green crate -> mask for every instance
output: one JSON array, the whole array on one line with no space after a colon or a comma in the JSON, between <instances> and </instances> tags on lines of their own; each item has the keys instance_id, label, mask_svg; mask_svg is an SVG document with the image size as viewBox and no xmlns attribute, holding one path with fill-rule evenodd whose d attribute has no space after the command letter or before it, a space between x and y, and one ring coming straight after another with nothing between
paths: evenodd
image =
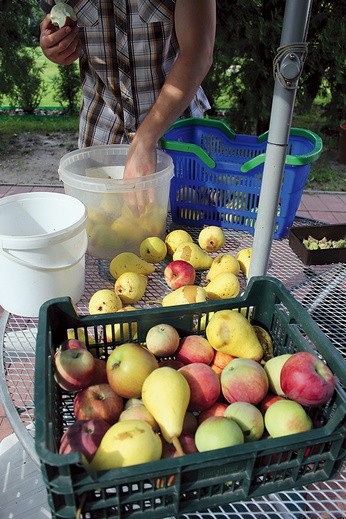
<instances>
[{"instance_id":1,"label":"green crate","mask_svg":"<svg viewBox=\"0 0 346 519\"><path fill-rule=\"evenodd\" d=\"M345 361L300 304L290 294L280 282L273 278L259 277L251 280L244 294L236 299L129 312L78 317L69 298L50 300L42 306L39 317L36 357L35 390L36 426L35 441L53 518L75 518L77 508L82 507L81 518L142 518L143 514L151 519L176 516L295 488L336 477L346 456L346 395L344 389L346 382ZM52 358L55 349L67 336L67 330L81 328L96 340L96 345L88 344L97 356L105 358L118 343L104 344L102 338L106 324L134 322L138 326L138 341L144 341L148 329L153 325L165 322L174 325L182 336L193 332L202 333L203 324L209 313L226 308L243 309L251 321L265 327L273 337L276 354L310 351L324 359L338 379L336 391L331 401L321 408L308 410L317 426L311 431L275 439L265 439L233 447L107 471L98 472L95 480L84 467L79 454L58 455L58 444L62 433L73 420L73 397L61 390L53 380ZM159 489L156 484L158 477L164 483Z\"/></svg>"}]
</instances>

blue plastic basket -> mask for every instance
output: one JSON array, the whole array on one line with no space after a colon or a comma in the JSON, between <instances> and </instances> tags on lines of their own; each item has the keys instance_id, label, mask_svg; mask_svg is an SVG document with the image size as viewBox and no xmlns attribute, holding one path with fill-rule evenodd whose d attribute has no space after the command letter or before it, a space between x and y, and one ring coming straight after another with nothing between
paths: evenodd
<instances>
[{"instance_id":1,"label":"blue plastic basket","mask_svg":"<svg viewBox=\"0 0 346 519\"><path fill-rule=\"evenodd\" d=\"M257 211L267 144L268 131L260 136L237 134L220 120L212 119L191 118L177 121L161 139L161 147L172 157L174 164L174 176L171 181L170 194L170 204L173 223L201 227L205 225L217 225L221 227L248 231L253 234L257 216ZM309 173L312 162L318 159L322 151L322 139L310 130L291 128L283 180L278 207L274 238L278 239L286 236L293 223Z\"/></svg>"}]
</instances>

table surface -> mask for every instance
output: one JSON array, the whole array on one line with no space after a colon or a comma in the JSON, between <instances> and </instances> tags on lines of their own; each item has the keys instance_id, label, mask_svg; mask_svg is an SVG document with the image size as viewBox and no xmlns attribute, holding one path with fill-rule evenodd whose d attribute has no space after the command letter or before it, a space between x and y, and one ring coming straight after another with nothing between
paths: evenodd
<instances>
[{"instance_id":1,"label":"table surface","mask_svg":"<svg viewBox=\"0 0 346 519\"><path fill-rule=\"evenodd\" d=\"M304 266L291 249L287 239L273 241L268 271L268 276L273 276L281 280L297 300L301 302L342 355L346 358L346 264L339 264L316 266ZM20 441L34 463L38 466L39 462L34 445L34 418L35 408L33 399L35 363L35 351L38 320L33 318L24 318L4 312L0 320L0 396L11 424ZM327 519L341 519L346 517L346 468L335 480L311 485L298 491L284 492L277 496L270 496L238 504L231 504L219 511L218 517L223 517L270 518L303 517ZM95 291L102 288L112 288L114 284L108 270L109 262L86 256L86 283L84 295L76 307L81 315L88 313L88 301ZM164 261L152 276L145 295L140 304L142 308L151 308L166 293L168 288L163 279ZM226 230L226 247L220 251L235 254L239 249L252 246L252 237L248 233L230 230ZM295 225L311 225L311 220L296 219ZM199 230L190 228L189 232L196 238ZM199 513L199 517L210 517L214 515ZM244 278L241 287L245 288Z\"/></svg>"}]
</instances>

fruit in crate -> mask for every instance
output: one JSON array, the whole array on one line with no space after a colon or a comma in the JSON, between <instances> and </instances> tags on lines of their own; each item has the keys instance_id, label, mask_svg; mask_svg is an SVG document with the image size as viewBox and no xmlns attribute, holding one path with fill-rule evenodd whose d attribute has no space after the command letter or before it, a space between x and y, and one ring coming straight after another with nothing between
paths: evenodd
<instances>
[{"instance_id":1,"label":"fruit in crate","mask_svg":"<svg viewBox=\"0 0 346 519\"><path fill-rule=\"evenodd\" d=\"M253 404L246 402L234 402L228 406L224 413L225 418L230 418L238 424L243 433L245 442L249 442L259 440L263 436L264 430L264 423L263 416L259 409Z\"/></svg>"},{"instance_id":2,"label":"fruit in crate","mask_svg":"<svg viewBox=\"0 0 346 519\"><path fill-rule=\"evenodd\" d=\"M236 255L236 259L238 260L240 267L241 272L243 273L246 278L248 278L249 274L250 266L252 255L252 248L244 248L239 251Z\"/></svg>"},{"instance_id":3,"label":"fruit in crate","mask_svg":"<svg viewBox=\"0 0 346 519\"><path fill-rule=\"evenodd\" d=\"M219 378L213 370L207 364L195 362L184 366L178 370L186 379L190 388L190 399L188 407L189 411L198 412L203 411L209 408L219 399L221 392L220 382Z\"/></svg>"},{"instance_id":4,"label":"fruit in crate","mask_svg":"<svg viewBox=\"0 0 346 519\"><path fill-rule=\"evenodd\" d=\"M147 349L156 356L161 357L168 357L174 354L179 346L180 338L178 333L176 329L172 326L168 324L163 323L156 325L152 326L147 332L145 341Z\"/></svg>"},{"instance_id":5,"label":"fruit in crate","mask_svg":"<svg viewBox=\"0 0 346 519\"><path fill-rule=\"evenodd\" d=\"M161 459L162 449L162 442L159 436L148 423L142 420L128 420L115 423L109 428L103 437L90 465L93 470L105 470L115 468L126 467Z\"/></svg>"},{"instance_id":6,"label":"fruit in crate","mask_svg":"<svg viewBox=\"0 0 346 519\"><path fill-rule=\"evenodd\" d=\"M164 272L164 277L167 284L170 288L174 290L187 285L193 285L195 281L196 276L196 272L193 266L189 263L183 260L177 260L171 262L165 267Z\"/></svg>"},{"instance_id":7,"label":"fruit in crate","mask_svg":"<svg viewBox=\"0 0 346 519\"><path fill-rule=\"evenodd\" d=\"M222 248L225 244L226 238L224 232L221 227L215 226L208 226L203 228L200 232L198 236L198 243L200 247L204 250L208 252L215 252Z\"/></svg>"},{"instance_id":8,"label":"fruit in crate","mask_svg":"<svg viewBox=\"0 0 346 519\"><path fill-rule=\"evenodd\" d=\"M211 265L213 260L212 256L199 247L196 243L190 242L182 242L177 248L173 254L173 261L179 260L183 260L189 263L197 270L205 270L209 269Z\"/></svg>"},{"instance_id":9,"label":"fruit in crate","mask_svg":"<svg viewBox=\"0 0 346 519\"><path fill-rule=\"evenodd\" d=\"M196 446L199 452L203 452L243 444L244 442L244 436L242 431L238 424L232 420L228 418L218 416L216 417L210 417L202 422L197 429L195 436L195 440Z\"/></svg>"},{"instance_id":10,"label":"fruit in crate","mask_svg":"<svg viewBox=\"0 0 346 519\"><path fill-rule=\"evenodd\" d=\"M149 374L159 366L158 362L155 356L146 348L136 343L125 343L115 348L109 356L107 360L107 375L108 381L113 390L119 395L125 398L138 398L141 396L142 386Z\"/></svg>"},{"instance_id":11,"label":"fruit in crate","mask_svg":"<svg viewBox=\"0 0 346 519\"><path fill-rule=\"evenodd\" d=\"M194 285L186 285L175 290L167 294L162 300L162 306L172 306L195 303L205 302L207 298L206 290L202 287Z\"/></svg>"},{"instance_id":12,"label":"fruit in crate","mask_svg":"<svg viewBox=\"0 0 346 519\"><path fill-rule=\"evenodd\" d=\"M146 275L152 274L155 270L155 265L152 264L144 260L135 254L131 252L124 252L119 254L112 259L110 263L110 273L115 280L122 274L126 272L133 272Z\"/></svg>"},{"instance_id":13,"label":"fruit in crate","mask_svg":"<svg viewBox=\"0 0 346 519\"><path fill-rule=\"evenodd\" d=\"M282 368L280 376L280 382L283 392L287 398L294 400L305 406L319 406L327 403L333 395L335 388L335 377L327 365L319 358L309 352L298 352L293 354L285 363Z\"/></svg>"},{"instance_id":14,"label":"fruit in crate","mask_svg":"<svg viewBox=\"0 0 346 519\"><path fill-rule=\"evenodd\" d=\"M228 404L223 402L215 402L214 404L207 409L198 414L198 423L199 425L208 418L214 416L224 416L224 414L228 406Z\"/></svg>"},{"instance_id":15,"label":"fruit in crate","mask_svg":"<svg viewBox=\"0 0 346 519\"><path fill-rule=\"evenodd\" d=\"M100 289L93 294L90 299L88 305L89 313L92 315L115 312L122 308L123 304L119 296L113 290L107 289Z\"/></svg>"},{"instance_id":16,"label":"fruit in crate","mask_svg":"<svg viewBox=\"0 0 346 519\"><path fill-rule=\"evenodd\" d=\"M209 300L213 300L233 298L239 295L240 289L240 284L237 276L230 272L222 272L218 274L204 287L207 293L207 297Z\"/></svg>"},{"instance_id":17,"label":"fruit in crate","mask_svg":"<svg viewBox=\"0 0 346 519\"><path fill-rule=\"evenodd\" d=\"M132 405L122 411L119 418L119 421L132 420L134 419L146 421L152 428L155 432L159 432L160 430L159 426L154 418L141 401L136 405Z\"/></svg>"},{"instance_id":18,"label":"fruit in crate","mask_svg":"<svg viewBox=\"0 0 346 519\"><path fill-rule=\"evenodd\" d=\"M148 279L146 275L133 272L125 272L116 279L114 287L115 292L121 300L123 304L127 305L131 305L136 303L144 296L148 283Z\"/></svg>"},{"instance_id":19,"label":"fruit in crate","mask_svg":"<svg viewBox=\"0 0 346 519\"><path fill-rule=\"evenodd\" d=\"M77 391L86 387L90 384L94 376L95 364L93 355L86 349L66 349L68 350L58 351L54 357L54 363L55 367L54 376L57 383L63 389L70 392Z\"/></svg>"},{"instance_id":20,"label":"fruit in crate","mask_svg":"<svg viewBox=\"0 0 346 519\"><path fill-rule=\"evenodd\" d=\"M263 352L262 363L266 362L270 359L274 357L274 348L273 341L270 334L264 327L254 324L253 323L253 328L260 343L262 347Z\"/></svg>"},{"instance_id":21,"label":"fruit in crate","mask_svg":"<svg viewBox=\"0 0 346 519\"><path fill-rule=\"evenodd\" d=\"M258 362L251 359L235 358L223 370L221 374L221 383L222 393L225 399L230 403L241 401L256 404L260 403L267 394L269 387L269 382L265 370Z\"/></svg>"},{"instance_id":22,"label":"fruit in crate","mask_svg":"<svg viewBox=\"0 0 346 519\"><path fill-rule=\"evenodd\" d=\"M166 257L167 253L167 247L165 243L161 238L157 237L146 237L140 244L139 252L142 259L150 263L158 263L162 261Z\"/></svg>"},{"instance_id":23,"label":"fruit in crate","mask_svg":"<svg viewBox=\"0 0 346 519\"><path fill-rule=\"evenodd\" d=\"M120 415L123 410L124 404L123 398L113 391L111 387L107 382L102 384L96 384L88 386L77 393L74 398L74 413L77 420L103 419L110 424L115 424L118 420Z\"/></svg>"},{"instance_id":24,"label":"fruit in crate","mask_svg":"<svg viewBox=\"0 0 346 519\"><path fill-rule=\"evenodd\" d=\"M188 242L193 242L193 238L191 236L187 231L180 229L176 229L167 234L166 238L165 239L165 243L167 247L167 251L170 256L174 256L173 255L177 248L181 243Z\"/></svg>"},{"instance_id":25,"label":"fruit in crate","mask_svg":"<svg viewBox=\"0 0 346 519\"><path fill-rule=\"evenodd\" d=\"M269 387L272 392L277 395L281 396L285 396L285 395L281 387L280 379L281 373L282 368L285 363L291 356L291 354L283 354L277 356L270 359L265 363L264 368L267 374L269 383Z\"/></svg>"},{"instance_id":26,"label":"fruit in crate","mask_svg":"<svg viewBox=\"0 0 346 519\"><path fill-rule=\"evenodd\" d=\"M220 254L216 256L213 260L209 270L206 275L206 281L209 282L216 276L221 273L226 272L230 272L237 277L240 271L240 266L238 260L232 255L228 253L224 254Z\"/></svg>"},{"instance_id":27,"label":"fruit in crate","mask_svg":"<svg viewBox=\"0 0 346 519\"><path fill-rule=\"evenodd\" d=\"M212 361L214 357L215 351L210 344L206 338L201 335L188 335L180 340L179 346L176 352L176 359L184 364L197 363L203 363L209 365Z\"/></svg>"},{"instance_id":28,"label":"fruit in crate","mask_svg":"<svg viewBox=\"0 0 346 519\"><path fill-rule=\"evenodd\" d=\"M263 355L263 350L254 330L251 324L243 314L235 311L226 309L218 311L213 314L206 327L206 336L211 346L215 349L236 357L246 358L256 360L260 360Z\"/></svg>"},{"instance_id":29,"label":"fruit in crate","mask_svg":"<svg viewBox=\"0 0 346 519\"><path fill-rule=\"evenodd\" d=\"M100 358L94 357L94 373L91 381L91 385L107 383L108 382L107 378L106 367L106 362L105 360Z\"/></svg>"},{"instance_id":30,"label":"fruit in crate","mask_svg":"<svg viewBox=\"0 0 346 519\"><path fill-rule=\"evenodd\" d=\"M66 26L72 26L76 25L77 17L75 12L73 8L68 4L62 1L58 2L52 8L50 12L50 16L52 25L60 29Z\"/></svg>"},{"instance_id":31,"label":"fruit in crate","mask_svg":"<svg viewBox=\"0 0 346 519\"><path fill-rule=\"evenodd\" d=\"M154 417L160 427L161 433L166 441L174 444L179 453L183 453L178 439L182 432L184 420L190 399L190 388L188 383L183 374L173 368L167 367L163 367L154 371L144 380L142 391L142 399L145 406Z\"/></svg>"},{"instance_id":32,"label":"fruit in crate","mask_svg":"<svg viewBox=\"0 0 346 519\"><path fill-rule=\"evenodd\" d=\"M215 351L214 349L214 356L211 365L211 367L219 376L223 370L228 363L236 357L233 356L225 353L221 351Z\"/></svg>"},{"instance_id":33,"label":"fruit in crate","mask_svg":"<svg viewBox=\"0 0 346 519\"><path fill-rule=\"evenodd\" d=\"M110 427L109 423L101 419L91 419L89 420L78 420L71 424L65 431L60 439L59 452L62 455L74 452L80 452L88 464L90 463L94 456L99 446L104 435Z\"/></svg>"},{"instance_id":34,"label":"fruit in crate","mask_svg":"<svg viewBox=\"0 0 346 519\"><path fill-rule=\"evenodd\" d=\"M294 401L286 399L281 399L269 406L264 416L265 427L271 437L275 438L297 433L308 431L312 429L312 422L302 405Z\"/></svg>"}]
</instances>

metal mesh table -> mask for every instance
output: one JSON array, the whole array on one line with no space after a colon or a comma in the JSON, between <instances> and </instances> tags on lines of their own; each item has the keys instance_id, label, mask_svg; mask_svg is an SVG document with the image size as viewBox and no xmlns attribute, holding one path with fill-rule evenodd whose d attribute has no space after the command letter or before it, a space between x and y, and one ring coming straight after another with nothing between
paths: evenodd
<instances>
[{"instance_id":1,"label":"metal mesh table","mask_svg":"<svg viewBox=\"0 0 346 519\"><path fill-rule=\"evenodd\" d=\"M288 239L273 241L268 274L281 280L297 300L301 302L342 355L346 358L346 264L341 264L305 267L289 247ZM0 339L2 346L0 350L0 395L12 426L24 448L38 467L39 463L34 446L34 430L35 410L33 398L34 388L35 351L38 320L20 317L4 312L0 321ZM275 518L298 517L329 519L341 519L346 517L346 470L343 470L337 479L323 483L310 485L309 487L234 504L206 513L189 514L189 518L199 517L234 518L240 515L244 518ZM86 283L84 296L76 307L81 314L88 313L88 301L95 291L102 288L112 288L114 284L108 270L109 262L86 256ZM147 290L140 306L145 309L160 305L158 301L169 291L162 275L165 263L161 263L150 277ZM227 230L226 248L218 252L229 252L235 254L238 250L252 245L252 236L244 232ZM197 239L198 229L188 228L192 236ZM297 219L296 225L307 222ZM241 279L241 285L245 288L245 279ZM199 274L203 282L203 274Z\"/></svg>"}]
</instances>

